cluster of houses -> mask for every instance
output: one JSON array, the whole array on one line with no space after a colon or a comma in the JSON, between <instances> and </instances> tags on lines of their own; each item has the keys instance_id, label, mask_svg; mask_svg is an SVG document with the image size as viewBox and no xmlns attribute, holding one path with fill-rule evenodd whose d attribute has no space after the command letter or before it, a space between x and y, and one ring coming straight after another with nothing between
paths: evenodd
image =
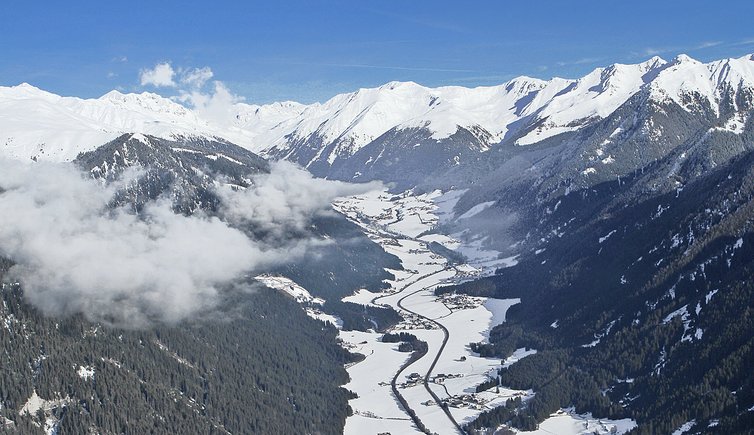
<instances>
[{"instance_id":1,"label":"cluster of houses","mask_svg":"<svg viewBox=\"0 0 754 435\"><path fill-rule=\"evenodd\" d=\"M454 311L476 308L483 303L484 299L461 294L454 294L446 293L439 296L437 300L444 304L449 310Z\"/></svg>"},{"instance_id":2,"label":"cluster of houses","mask_svg":"<svg viewBox=\"0 0 754 435\"><path fill-rule=\"evenodd\" d=\"M420 317L412 313L402 312L403 320L392 328L393 331L410 330L424 329L425 330L436 329L439 327L430 320Z\"/></svg>"},{"instance_id":3,"label":"cluster of houses","mask_svg":"<svg viewBox=\"0 0 754 435\"><path fill-rule=\"evenodd\" d=\"M455 396L442 400L442 404L449 407L458 408L466 408L478 410L482 410L486 409L486 400L473 394L465 394L463 395ZM435 406L436 402L431 399L421 403L423 406Z\"/></svg>"},{"instance_id":4,"label":"cluster of houses","mask_svg":"<svg viewBox=\"0 0 754 435\"><path fill-rule=\"evenodd\" d=\"M468 408L477 410L481 410L485 409L485 405L487 402L487 400L472 393L470 394L465 394L451 397L443 401L447 406L457 408Z\"/></svg>"},{"instance_id":5,"label":"cluster of houses","mask_svg":"<svg viewBox=\"0 0 754 435\"><path fill-rule=\"evenodd\" d=\"M398 384L398 388L404 389L413 387L422 383L424 378L418 373L415 372L408 375L406 381L402 383Z\"/></svg>"},{"instance_id":6,"label":"cluster of houses","mask_svg":"<svg viewBox=\"0 0 754 435\"><path fill-rule=\"evenodd\" d=\"M459 378L465 376L462 374L450 374L438 373L430 378L429 381L438 384L442 384L448 379Z\"/></svg>"}]
</instances>

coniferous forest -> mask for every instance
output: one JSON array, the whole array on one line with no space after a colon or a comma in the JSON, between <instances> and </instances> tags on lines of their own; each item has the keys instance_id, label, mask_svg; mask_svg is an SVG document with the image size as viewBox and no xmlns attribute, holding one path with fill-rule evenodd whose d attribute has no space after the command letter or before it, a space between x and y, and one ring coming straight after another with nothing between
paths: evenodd
<instances>
[{"instance_id":1,"label":"coniferous forest","mask_svg":"<svg viewBox=\"0 0 754 435\"><path fill-rule=\"evenodd\" d=\"M221 319L199 319L174 326L135 331L111 328L88 322L80 316L62 319L45 317L25 303L19 286L5 284L2 291L4 324L0 336L3 351L0 367L0 416L15 422L16 432L25 434L44 433L45 420L60 419L59 433L243 433L340 433L347 415L349 392L338 386L348 381L343 366L353 358L335 342L336 329L306 316L296 302L271 289L262 289L241 300L227 301L234 309ZM28 414L20 410L34 393L46 402L38 413Z\"/></svg>"},{"instance_id":2,"label":"coniferous forest","mask_svg":"<svg viewBox=\"0 0 754 435\"><path fill-rule=\"evenodd\" d=\"M637 434L670 433L692 419L709 433L747 433L754 424L754 380L751 375L754 364L754 281L754 239L751 220L754 195L754 153L748 152L720 170L711 171L681 191L629 201L622 197L635 180L627 179L628 189L615 189L615 183L602 185L562 202L557 213L562 220L573 218L581 224L579 230L550 245L548 250L513 268L499 270L497 276L439 289L437 293L456 292L501 297L520 297L523 302L510 308L506 322L492 329L489 343L472 343L472 349L485 356L508 357L516 348L535 348L539 352L499 372L499 384L518 389L534 389L536 396L524 404L496 408L482 414L470 427L485 428L505 423L521 429L535 429L542 420L562 407L575 406L578 412L592 412L596 417L631 418L638 422ZM616 228L611 238L589 242L591 234L606 234ZM680 234L691 234L689 242L678 242ZM672 201L673 205L658 216L657 210ZM614 207L617 200L630 206Z\"/></svg>"}]
</instances>

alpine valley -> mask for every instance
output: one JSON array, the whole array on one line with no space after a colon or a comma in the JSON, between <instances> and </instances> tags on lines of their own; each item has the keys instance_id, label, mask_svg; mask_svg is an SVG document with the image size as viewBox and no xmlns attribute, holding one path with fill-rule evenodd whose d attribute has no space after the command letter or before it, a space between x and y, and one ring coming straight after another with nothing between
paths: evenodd
<instances>
[{"instance_id":1,"label":"alpine valley","mask_svg":"<svg viewBox=\"0 0 754 435\"><path fill-rule=\"evenodd\" d=\"M93 271L57 271L38 278L28 272L41 263L15 229L0 230L0 275L3 279L0 312L0 431L15 433L441 433L562 433L749 433L754 427L754 128L754 55L703 63L682 54L668 61L655 57L636 65L613 64L576 79L518 77L498 86L428 88L412 82L395 82L336 96L323 103L230 104L209 114L152 93L128 94L112 91L95 100L59 96L26 84L0 88L0 167L24 167L42 187L50 167L76 168L84 183L112 193L96 212L70 214L128 223L137 229L171 220L159 212L163 205L181 224L221 227L261 250L263 258L227 278L195 278L214 301L197 308L161 304L160 287L137 298L116 289L106 304L79 302L81 295L54 298ZM30 218L9 205L26 187L0 174L0 224ZM196 246L177 236L170 261L183 262L182 249L201 251L218 239L205 233ZM296 217L281 214L276 202L281 194ZM110 309L124 301L139 314ZM31 208L44 203L29 187ZM121 244L100 256L121 255ZM149 229L147 240L162 239Z\"/></svg>"}]
</instances>

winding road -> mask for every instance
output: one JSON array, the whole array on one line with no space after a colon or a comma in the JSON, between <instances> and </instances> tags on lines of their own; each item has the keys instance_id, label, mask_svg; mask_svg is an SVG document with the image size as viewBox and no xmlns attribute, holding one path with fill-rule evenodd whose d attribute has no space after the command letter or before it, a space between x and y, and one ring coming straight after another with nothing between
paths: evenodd
<instances>
[{"instance_id":1,"label":"winding road","mask_svg":"<svg viewBox=\"0 0 754 435\"><path fill-rule=\"evenodd\" d=\"M442 341L437 333L429 334L430 340L422 338L427 344L427 352L422 355L415 354L403 362L390 380L392 394L417 428L426 433L440 432L444 434L467 434L438 394L442 391L431 388L430 380L436 367L443 365L446 347L455 342L451 339L452 325L447 327L439 320L452 314L452 310L442 304L450 313L439 317L408 299L413 295L432 296L432 289L445 279L454 277L459 268L450 261L438 261L429 246L429 242L420 238L424 230L419 231L411 224L401 230L393 227L416 215L422 225L428 229L435 221L423 219L422 210L432 206L429 202L413 204L409 200L408 213L401 208L405 205L393 203L394 199L376 199L367 199L371 215L354 202L347 203L341 212L355 222L376 239L386 241L387 251L401 258L401 262L414 270L407 269L412 275L402 277L394 282L392 292L375 296L370 300L371 304L395 309L410 323L414 324L411 329L441 330L443 334ZM399 390L398 386L402 381L401 375L412 366L416 367L415 372L424 372L422 383L426 392ZM421 408L418 403L425 404L428 398L436 404ZM449 397L447 386L441 385ZM392 217L384 218L388 210ZM434 303L426 307L431 310ZM442 409L442 413L435 412Z\"/></svg>"},{"instance_id":2,"label":"winding road","mask_svg":"<svg viewBox=\"0 0 754 435\"><path fill-rule=\"evenodd\" d=\"M444 335L442 343L437 352L428 370L423 378L423 383L424 387L432 397L435 402L444 412L458 432L465 435L465 431L459 424L452 415L447 406L442 406L442 401L430 387L429 382L432 373L444 350L449 338L449 332L446 327L433 319L405 307L402 303L405 299L415 294L426 290L428 287L420 287L420 288L401 297L397 302L397 306L403 310L427 321L435 325L442 330ZM391 385L393 392L401 404L405 407L407 412L419 429L425 427L419 419L415 411L410 408L407 401L403 397L398 390L396 383L398 378L406 369L420 360L425 356L414 360L410 359L402 365L391 381ZM376 301L380 299L402 293L410 287L436 275L451 269L453 267L447 267L437 271L424 275L405 285L397 292L378 296L372 299L373 304L390 307L386 304L380 304Z\"/></svg>"}]
</instances>

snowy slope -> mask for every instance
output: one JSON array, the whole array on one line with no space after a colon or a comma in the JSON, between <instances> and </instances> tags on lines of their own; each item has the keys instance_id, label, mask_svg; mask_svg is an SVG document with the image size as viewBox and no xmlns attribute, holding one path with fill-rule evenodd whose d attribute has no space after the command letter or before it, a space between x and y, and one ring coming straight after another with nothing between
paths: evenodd
<instances>
[{"instance_id":1,"label":"snowy slope","mask_svg":"<svg viewBox=\"0 0 754 435\"><path fill-rule=\"evenodd\" d=\"M235 118L219 123L205 120L192 110L172 100L153 93L128 94L112 91L96 99L84 99L58 96L25 83L14 87L0 87L0 155L10 158L27 160L31 158L56 161L71 161L81 152L89 151L126 133L138 132L166 139L184 137L214 139L223 138L251 148L254 138L263 138L278 131L275 127L295 118L305 106L297 103L274 103L263 107L239 103L234 106ZM238 124L248 125L246 129L237 128Z\"/></svg>"},{"instance_id":2,"label":"snowy slope","mask_svg":"<svg viewBox=\"0 0 754 435\"><path fill-rule=\"evenodd\" d=\"M695 94L699 95L704 99L709 102L712 108L717 111L721 100L727 95L736 95L741 88L752 88L754 84L754 54L735 59L724 59L704 64L685 55L679 55L670 62L667 68L660 73L650 86L653 97L660 99L670 99L689 111L697 108L686 97Z\"/></svg>"},{"instance_id":3,"label":"snowy slope","mask_svg":"<svg viewBox=\"0 0 754 435\"><path fill-rule=\"evenodd\" d=\"M209 121L178 103L151 93L125 94L113 91L97 99L61 97L24 84L13 87L0 87L0 153L17 159L40 158L55 160L71 160L81 151L89 150L126 132L139 132L165 138L182 136L221 137L255 152L278 158L287 158L308 166L315 162L331 165L337 160L346 159L387 132L419 128L425 129L433 140L451 137L460 127L472 132L478 140L477 148L483 151L489 146L510 138L518 145L532 144L564 132L573 131L609 115L639 91L646 90L655 101L677 103L687 110L698 110L700 96L716 111L721 99L744 88L754 88L754 54L705 64L682 55L668 62L656 57L635 65L616 64L597 69L577 80L554 78L547 81L521 76L499 86L468 88L454 86L430 88L411 82L391 82L379 87L338 95L325 102L306 105L293 102L283 102L260 106L238 103L233 105L230 119Z\"/></svg>"},{"instance_id":4,"label":"snowy slope","mask_svg":"<svg viewBox=\"0 0 754 435\"><path fill-rule=\"evenodd\" d=\"M6 157L20 159L32 158L57 161L68 161L73 159L81 152L89 151L127 132L138 132L166 138L182 135L208 135L206 125L193 112L178 104L157 95L148 93L126 95L113 91L98 99L81 99L73 97L62 97L46 92L27 84L14 87L0 87L0 152Z\"/></svg>"},{"instance_id":5,"label":"snowy slope","mask_svg":"<svg viewBox=\"0 0 754 435\"><path fill-rule=\"evenodd\" d=\"M558 79L548 82L521 76L501 86L468 88L454 86L435 88L428 88L412 82L392 82L378 88L358 90L354 93L339 95L321 105L313 105L303 111L288 143L316 137L326 144L337 142L337 146L325 157L331 164L336 158L350 155L391 129L426 128L431 131L434 139L446 138L456 132L459 127L471 128L479 127L490 134L490 143L501 141L514 122L539 107L548 98L536 98L537 93L554 94L567 85L568 81ZM286 141L279 141L275 146L285 150ZM525 105L520 104L527 99L532 100Z\"/></svg>"},{"instance_id":6,"label":"snowy slope","mask_svg":"<svg viewBox=\"0 0 754 435\"><path fill-rule=\"evenodd\" d=\"M714 108L729 89L754 88L754 57L749 55L736 59L727 59L704 64L682 55L669 62L657 57L635 65L616 64L597 69L577 80L554 78L547 81L526 77L519 77L499 86L471 88L452 86L436 88L428 88L412 82L392 82L378 88L362 89L352 93L339 95L324 103L306 107L295 122L289 122L286 127L294 127L289 133L273 141L273 148L267 152L280 157L294 157L297 148L318 145L320 152L308 161L298 162L307 166L316 160L332 163L337 159L347 158L391 129L426 128L434 139L448 138L460 127L484 133L477 136L485 147L514 136L518 145L532 144L564 132L573 131L608 116L635 94L646 89L656 101L672 100L689 111L697 108L688 105L688 94L696 93L708 99Z\"/></svg>"},{"instance_id":7,"label":"snowy slope","mask_svg":"<svg viewBox=\"0 0 754 435\"><path fill-rule=\"evenodd\" d=\"M563 132L575 130L592 120L606 117L620 106L631 96L640 90L643 85L650 82L667 63L660 58L654 57L648 61L635 65L614 64L606 68L598 68L572 83L560 93L551 98L537 115L537 119L542 121L538 127L516 141L518 145L531 144Z\"/></svg>"}]
</instances>

